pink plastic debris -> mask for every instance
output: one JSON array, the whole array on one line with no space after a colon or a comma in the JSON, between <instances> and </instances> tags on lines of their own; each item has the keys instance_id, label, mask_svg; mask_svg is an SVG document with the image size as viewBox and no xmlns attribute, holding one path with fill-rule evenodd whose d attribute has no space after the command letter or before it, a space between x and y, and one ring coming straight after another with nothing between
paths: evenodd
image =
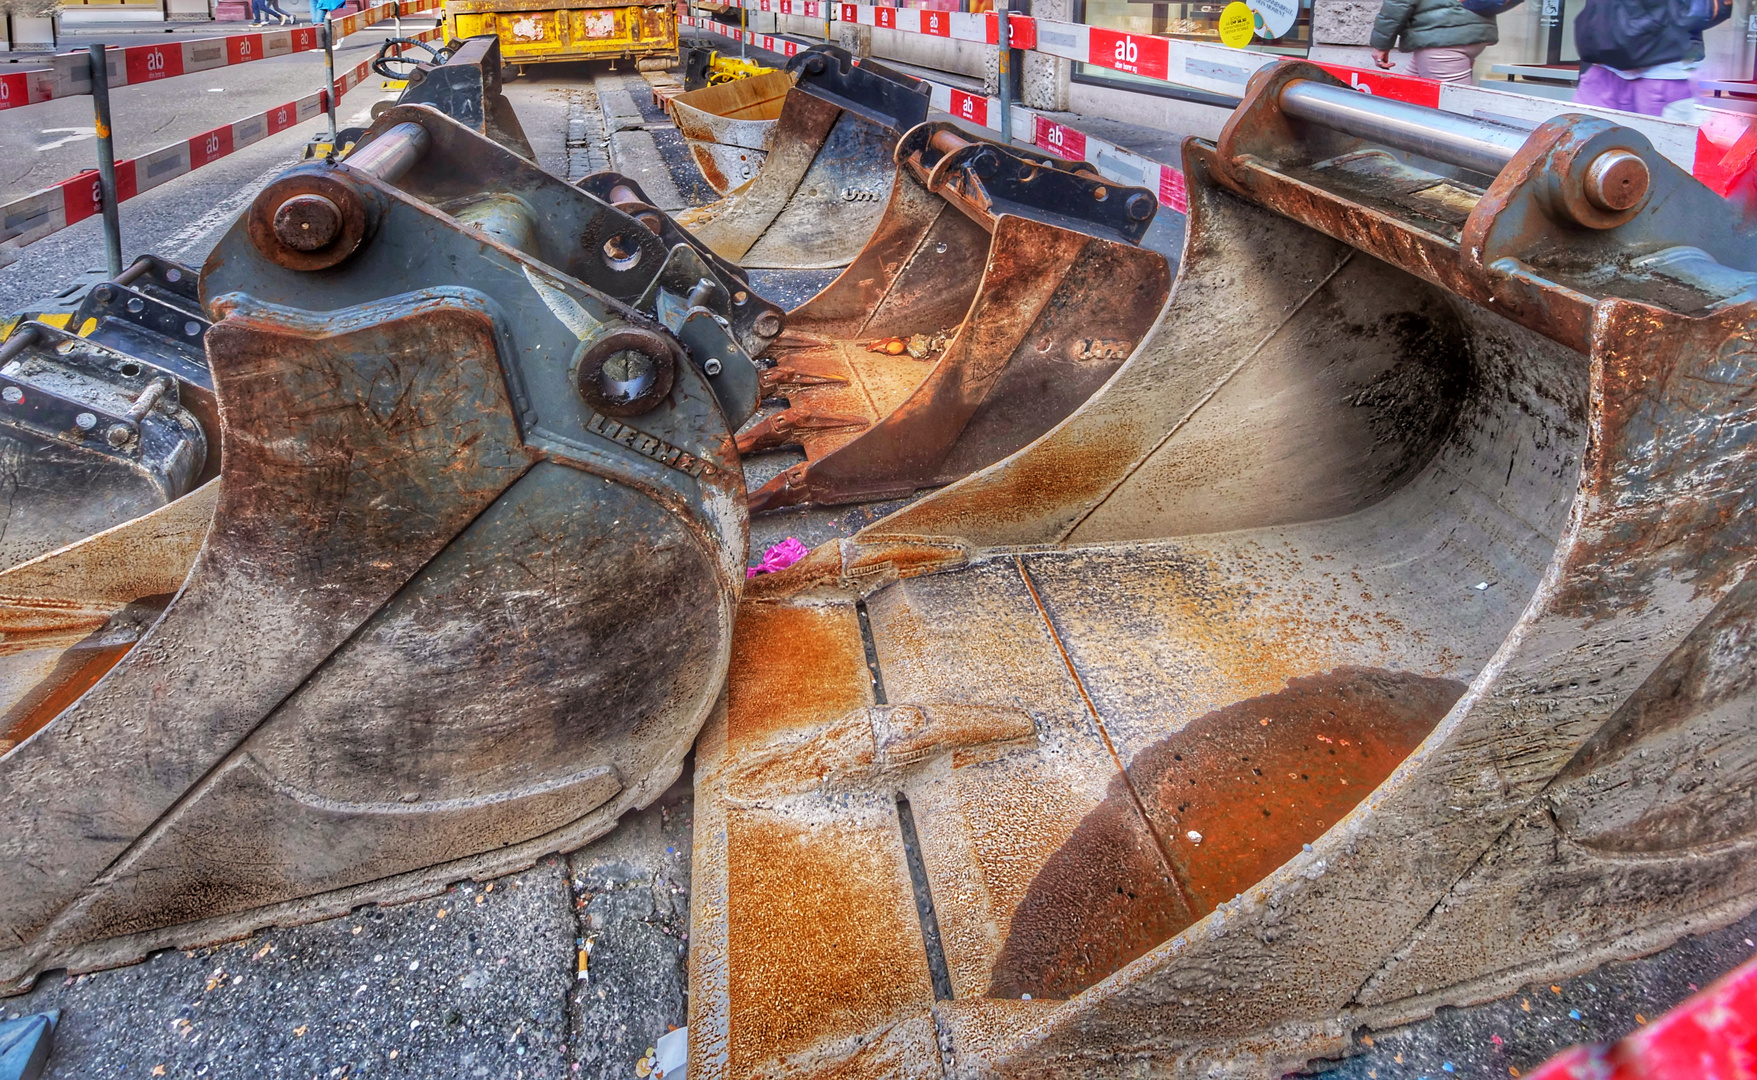
<instances>
[{"instance_id":1,"label":"pink plastic debris","mask_svg":"<svg viewBox=\"0 0 1757 1080\"><path fill-rule=\"evenodd\" d=\"M772 573L787 568L807 555L810 551L801 541L793 537L789 537L767 549L759 565L753 568L747 568L747 578L763 573Z\"/></svg>"}]
</instances>

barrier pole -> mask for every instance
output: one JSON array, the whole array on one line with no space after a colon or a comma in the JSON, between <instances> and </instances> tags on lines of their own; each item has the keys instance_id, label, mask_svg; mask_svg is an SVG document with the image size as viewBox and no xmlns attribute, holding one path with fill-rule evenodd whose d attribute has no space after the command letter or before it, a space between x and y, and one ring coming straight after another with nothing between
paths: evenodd
<instances>
[{"instance_id":1,"label":"barrier pole","mask_svg":"<svg viewBox=\"0 0 1757 1080\"><path fill-rule=\"evenodd\" d=\"M1010 146L1012 142L1011 131L1011 51L1007 6L1003 4L996 4L998 60L997 74L999 111L999 141L1004 145Z\"/></svg>"},{"instance_id":2,"label":"barrier pole","mask_svg":"<svg viewBox=\"0 0 1757 1080\"><path fill-rule=\"evenodd\" d=\"M321 32L321 41L325 56L327 121L332 158L341 149L336 145L338 134L336 119L336 102L337 94L331 25L326 16L322 23Z\"/></svg>"},{"instance_id":3,"label":"barrier pole","mask_svg":"<svg viewBox=\"0 0 1757 1080\"><path fill-rule=\"evenodd\" d=\"M746 42L745 40L748 35L748 17L747 10L741 3L740 10L741 21L740 24L740 58L745 60L746 54Z\"/></svg>"},{"instance_id":4,"label":"barrier pole","mask_svg":"<svg viewBox=\"0 0 1757 1080\"><path fill-rule=\"evenodd\" d=\"M824 39L827 45L832 41L832 0L823 0L824 4Z\"/></svg>"},{"instance_id":5,"label":"barrier pole","mask_svg":"<svg viewBox=\"0 0 1757 1080\"><path fill-rule=\"evenodd\" d=\"M100 43L89 46L91 73L91 92L93 101L102 217L104 229L108 273L111 278L119 277L123 270L119 218L119 207L108 82L106 45Z\"/></svg>"}]
</instances>

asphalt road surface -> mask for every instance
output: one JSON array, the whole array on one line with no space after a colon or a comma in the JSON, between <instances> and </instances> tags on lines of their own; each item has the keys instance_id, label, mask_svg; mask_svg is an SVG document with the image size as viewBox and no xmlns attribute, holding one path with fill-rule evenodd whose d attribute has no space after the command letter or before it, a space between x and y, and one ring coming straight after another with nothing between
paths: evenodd
<instances>
[{"instance_id":1,"label":"asphalt road surface","mask_svg":"<svg viewBox=\"0 0 1757 1080\"><path fill-rule=\"evenodd\" d=\"M441 897L294 928L268 930L215 948L163 952L136 966L74 977L50 971L26 995L0 1001L0 1016L62 1010L48 1078L196 1077L333 1078L363 1076L610 1080L636 1076L636 1063L662 1034L685 1023L691 794L688 769L679 785L595 844L491 883L461 883ZM1359 1032L1347 1060L1313 1063L1312 1072L1352 1080L1514 1076L1566 1044L1619 1037L1757 951L1757 917L1642 960L1470 1009L1447 1009L1431 1020L1391 1032ZM638 76L579 64L538 69L506 88L542 166L571 180L608 166L630 174L666 209L707 201L709 194ZM197 265L259 190L292 163L320 121L269 138L122 205L124 258L148 251ZM116 92L114 113L120 156L134 155L309 93L321 80L321 56L304 54ZM89 100L74 99L0 113L0 198L35 190L93 164ZM103 270L101 224L95 217L27 247L18 262L0 269L0 310L16 310ZM894 504L823 511L792 510L753 524L753 556L788 534L816 543L854 530ZM340 122L363 123L373 102L385 97L374 79L342 99ZM381 31L344 42L337 67L350 67L376 48ZM760 281L757 288L798 301L823 281ZM796 459L775 454L749 470L753 486ZM115 37L118 44L138 43L138 31Z\"/></svg>"}]
</instances>

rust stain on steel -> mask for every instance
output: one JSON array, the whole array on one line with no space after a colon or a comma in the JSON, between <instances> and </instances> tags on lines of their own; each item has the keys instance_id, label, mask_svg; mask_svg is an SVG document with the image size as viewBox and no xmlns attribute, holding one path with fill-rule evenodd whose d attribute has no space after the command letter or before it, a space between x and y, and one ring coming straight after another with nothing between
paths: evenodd
<instances>
[{"instance_id":1,"label":"rust stain on steel","mask_svg":"<svg viewBox=\"0 0 1757 1080\"><path fill-rule=\"evenodd\" d=\"M729 683L727 741L731 753L746 744L759 744L781 730L814 724L872 703L873 698L857 616L852 604L798 605L747 601L740 605L733 637L731 667L747 674ZM801 672L813 673L809 679L800 678Z\"/></svg>"},{"instance_id":2,"label":"rust stain on steel","mask_svg":"<svg viewBox=\"0 0 1757 1080\"><path fill-rule=\"evenodd\" d=\"M1603 346L1595 358L1595 394L1601 413L1583 470L1587 490L1603 507L1604 518L1585 531L1571 557L1568 578L1557 599L1560 610L1597 621L1629 605L1641 611L1658 590L1636 586L1656 561L1671 582L1688 583L1694 597L1716 594L1734 584L1757 549L1757 487L1745 480L1757 466L1757 444L1749 436L1757 422L1757 393L1749 385L1757 366L1757 324L1749 305L1699 319L1682 319L1635 302L1611 301L1601 306L1598 318ZM1632 459L1649 465L1638 474L1623 465Z\"/></svg>"},{"instance_id":3,"label":"rust stain on steel","mask_svg":"<svg viewBox=\"0 0 1757 1080\"><path fill-rule=\"evenodd\" d=\"M35 933L227 752L379 606L529 467L497 367L494 325L485 310L384 311L370 326L307 325L307 338L292 347L283 326L232 313L208 331L207 345L221 401L226 461L215 523L189 580L156 630L152 657L135 650L51 725L2 759L0 794L42 808L12 839L18 859L56 872L21 876L0 906L0 920L24 937ZM164 757L145 780L130 772L128 799L101 801L61 781L67 776L102 777L132 762ZM170 659L234 646L241 637L274 644L243 680L233 667ZM76 838L49 823L79 821Z\"/></svg>"},{"instance_id":4,"label":"rust stain on steel","mask_svg":"<svg viewBox=\"0 0 1757 1080\"><path fill-rule=\"evenodd\" d=\"M1139 753L1128 766L1128 780L1113 780L1111 794L1044 865L1012 920L1012 929L997 960L990 995L1065 998L1094 984L1265 877L1348 812L1402 762L1462 695L1465 685L1455 680L1360 668L1340 668L1327 673L1290 679L1286 689L1218 709ZM1153 846L1144 843L1128 786L1139 792L1153 829L1162 837L1198 909L1188 915Z\"/></svg>"},{"instance_id":5,"label":"rust stain on steel","mask_svg":"<svg viewBox=\"0 0 1757 1080\"><path fill-rule=\"evenodd\" d=\"M793 80L788 72L775 71L670 97L665 105L708 184L718 193L724 196L754 178L774 143L775 130ZM726 168L736 162L743 171L730 175Z\"/></svg>"},{"instance_id":6,"label":"rust stain on steel","mask_svg":"<svg viewBox=\"0 0 1757 1080\"><path fill-rule=\"evenodd\" d=\"M863 808L854 814L816 816L809 822L758 809L732 812L727 819L728 921L734 929L728 942L729 1002L736 1020L730 1031L730 1056L745 1068L878 1030L911 1007L931 1004L933 997L897 823L884 806Z\"/></svg>"},{"instance_id":7,"label":"rust stain on steel","mask_svg":"<svg viewBox=\"0 0 1757 1080\"><path fill-rule=\"evenodd\" d=\"M0 720L0 755L5 753L41 729L94 685L135 646L133 640L122 643L85 648L74 647L61 654L52 671Z\"/></svg>"}]
</instances>

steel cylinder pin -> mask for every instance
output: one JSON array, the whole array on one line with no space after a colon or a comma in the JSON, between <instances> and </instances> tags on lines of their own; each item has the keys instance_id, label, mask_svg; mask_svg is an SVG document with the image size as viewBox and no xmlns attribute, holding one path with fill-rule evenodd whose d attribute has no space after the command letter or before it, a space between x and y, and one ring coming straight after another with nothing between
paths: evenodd
<instances>
[{"instance_id":1,"label":"steel cylinder pin","mask_svg":"<svg viewBox=\"0 0 1757 1080\"><path fill-rule=\"evenodd\" d=\"M425 128L414 122L404 122L395 125L371 141L351 151L341 163L353 171L370 175L386 183L394 183L423 157L431 144L431 138Z\"/></svg>"},{"instance_id":2,"label":"steel cylinder pin","mask_svg":"<svg viewBox=\"0 0 1757 1080\"><path fill-rule=\"evenodd\" d=\"M300 251L317 251L334 242L342 227L342 210L331 200L318 194L300 194L289 198L278 207L273 218L273 228L276 238L285 245Z\"/></svg>"},{"instance_id":3,"label":"steel cylinder pin","mask_svg":"<svg viewBox=\"0 0 1757 1080\"><path fill-rule=\"evenodd\" d=\"M130 422L136 424L148 414L171 387L170 378L160 377L154 379L145 387L132 404L127 415Z\"/></svg>"},{"instance_id":4,"label":"steel cylinder pin","mask_svg":"<svg viewBox=\"0 0 1757 1080\"><path fill-rule=\"evenodd\" d=\"M1613 213L1621 213L1639 205L1647 195L1651 180L1650 172L1645 162L1637 154L1621 148L1608 150L1598 155L1588 167L1584 182L1584 193L1588 201L1598 209Z\"/></svg>"}]
</instances>

